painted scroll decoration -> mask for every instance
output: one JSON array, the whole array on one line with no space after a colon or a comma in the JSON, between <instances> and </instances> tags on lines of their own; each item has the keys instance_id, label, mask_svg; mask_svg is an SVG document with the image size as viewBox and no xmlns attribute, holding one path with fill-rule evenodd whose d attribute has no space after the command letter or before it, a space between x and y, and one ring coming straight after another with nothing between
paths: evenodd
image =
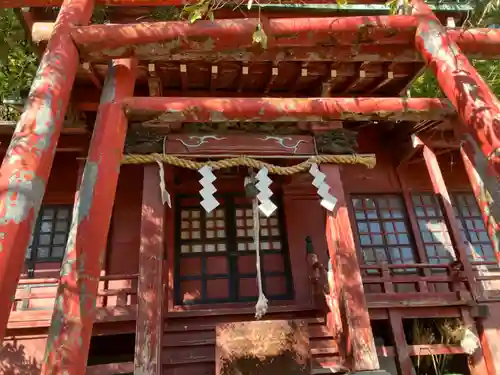
<instances>
[{"instance_id":1,"label":"painted scroll decoration","mask_svg":"<svg viewBox=\"0 0 500 375\"><path fill-rule=\"evenodd\" d=\"M259 171L256 176L257 181L256 187L259 191L257 198L260 203L258 207L261 212L267 217L271 216L278 207L272 202L270 198L273 194L269 187L273 181L268 177L268 172L267 168L263 167Z\"/></svg>"},{"instance_id":2,"label":"painted scroll decoration","mask_svg":"<svg viewBox=\"0 0 500 375\"><path fill-rule=\"evenodd\" d=\"M218 154L239 155L243 154L268 155L315 155L314 139L312 136L296 135L292 135L284 137L280 136L271 136L264 134L234 134L222 136L216 135L203 135L173 134L166 137L164 144L164 154Z\"/></svg>"},{"instance_id":3,"label":"painted scroll decoration","mask_svg":"<svg viewBox=\"0 0 500 375\"><path fill-rule=\"evenodd\" d=\"M203 188L200 190L200 194L203 199L201 202L201 206L204 208L207 213L209 213L217 207L219 206L219 203L214 196L214 195L217 190L213 184L216 179L216 177L213 173L210 167L205 165L197 171L204 177L199 181Z\"/></svg>"},{"instance_id":4,"label":"painted scroll decoration","mask_svg":"<svg viewBox=\"0 0 500 375\"><path fill-rule=\"evenodd\" d=\"M314 178L312 183L317 189L317 193L322 199L320 203L324 208L332 212L337 202L337 198L330 194L330 189L329 185L325 181L326 175L320 171L318 165L314 163L311 166L309 172Z\"/></svg>"}]
</instances>

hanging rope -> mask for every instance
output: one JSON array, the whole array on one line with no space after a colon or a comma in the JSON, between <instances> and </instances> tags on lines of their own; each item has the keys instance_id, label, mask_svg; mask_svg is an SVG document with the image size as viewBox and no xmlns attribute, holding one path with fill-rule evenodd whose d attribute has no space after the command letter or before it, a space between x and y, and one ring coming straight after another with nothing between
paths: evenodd
<instances>
[{"instance_id":1,"label":"hanging rope","mask_svg":"<svg viewBox=\"0 0 500 375\"><path fill-rule=\"evenodd\" d=\"M260 215L258 205L258 201L256 197L252 200L253 222L253 231L254 243L256 255L256 270L257 274L258 294L258 300L255 307L256 311L255 315L256 319L260 319L267 313L268 305L268 301L264 293L263 288L261 271L260 250Z\"/></svg>"},{"instance_id":2,"label":"hanging rope","mask_svg":"<svg viewBox=\"0 0 500 375\"><path fill-rule=\"evenodd\" d=\"M268 169L269 173L280 175L291 175L309 170L312 164L332 163L335 164L360 164L372 169L376 165L376 160L374 155L320 155L314 156L300 163L293 166L283 167L275 165L245 156L240 156L232 158L214 161L200 162L189 159L182 158L172 155L156 153L145 155L138 154L126 155L122 161L122 164L145 164L149 163L162 162L179 167L195 170L197 170L206 165L211 167L212 170L235 167L236 166L246 166L251 168L260 169L264 167Z\"/></svg>"}]
</instances>

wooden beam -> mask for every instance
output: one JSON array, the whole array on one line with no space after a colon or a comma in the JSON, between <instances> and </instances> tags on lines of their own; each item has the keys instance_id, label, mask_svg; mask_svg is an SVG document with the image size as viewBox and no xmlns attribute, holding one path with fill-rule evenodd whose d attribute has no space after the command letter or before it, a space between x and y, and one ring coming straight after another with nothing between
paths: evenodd
<instances>
[{"instance_id":1,"label":"wooden beam","mask_svg":"<svg viewBox=\"0 0 500 375\"><path fill-rule=\"evenodd\" d=\"M373 120L380 120L395 121L399 120L416 121L420 119L442 119L455 114L448 102L440 99L408 98L233 98L198 98L186 97L168 98L134 97L123 100L123 105L129 118L144 121L154 120L160 123L177 122L217 122L238 121L251 122L268 121L279 122L302 121L322 121L336 119L360 121Z\"/></svg>"},{"instance_id":2,"label":"wooden beam","mask_svg":"<svg viewBox=\"0 0 500 375\"><path fill-rule=\"evenodd\" d=\"M164 148L164 152L170 154L183 154L187 155L194 154L201 154L212 155L216 154L237 155L286 155L290 156L305 155L313 155L317 154L314 137L310 136L295 135L279 136L271 136L263 134L254 134L240 135L236 134L228 135L212 135L208 134L204 135L194 134L171 134L165 141Z\"/></svg>"},{"instance_id":3,"label":"wooden beam","mask_svg":"<svg viewBox=\"0 0 500 375\"><path fill-rule=\"evenodd\" d=\"M468 360L470 372L471 375L480 375L489 374L488 370L485 357L480 343L479 346L471 355L470 353ZM469 309L465 308L461 309L462 320L465 327L469 330L480 340L477 329L476 322L471 316Z\"/></svg>"},{"instance_id":4,"label":"wooden beam","mask_svg":"<svg viewBox=\"0 0 500 375\"><path fill-rule=\"evenodd\" d=\"M390 309L389 312L389 319L396 357L396 362L400 375L413 375L414 371L413 364L410 357L410 351L406 339L402 320L403 318L399 311L400 310Z\"/></svg>"},{"instance_id":5,"label":"wooden beam","mask_svg":"<svg viewBox=\"0 0 500 375\"><path fill-rule=\"evenodd\" d=\"M99 279L106 248L109 229L127 128L127 120L118 102L122 98L133 94L136 71L136 63L129 60L116 60L111 63L102 95L100 109L98 114L81 184L75 202L75 208L66 248L54 311L48 337L44 363L42 369L42 375L57 375L61 374L84 375L86 367L94 318Z\"/></svg>"},{"instance_id":6,"label":"wooden beam","mask_svg":"<svg viewBox=\"0 0 500 375\"><path fill-rule=\"evenodd\" d=\"M197 4L196 0L95 0L97 5L115 6L134 7L142 6L146 7L167 6L182 6L192 4ZM53 7L60 6L63 2L63 0L0 0L0 8L38 7ZM302 0L301 4L330 4L330 2L326 0ZM275 1L271 0L264 0L259 2L262 4L275 4ZM292 1L288 0L285 3L293 3Z\"/></svg>"},{"instance_id":7,"label":"wooden beam","mask_svg":"<svg viewBox=\"0 0 500 375\"><path fill-rule=\"evenodd\" d=\"M500 265L500 182L492 172L485 157L478 148L476 143L469 137L468 142L464 143L460 150L460 152L470 184L480 210L483 221L493 245L493 249L498 262Z\"/></svg>"},{"instance_id":8,"label":"wooden beam","mask_svg":"<svg viewBox=\"0 0 500 375\"><path fill-rule=\"evenodd\" d=\"M105 57L128 57L132 54L140 60L145 59L171 56L174 52L160 44L176 38L177 33L184 35L185 31L189 30L185 35L198 32L204 36L212 35L204 33L205 24L212 21L199 21L194 25L181 21L162 22L120 25L97 25L75 29L75 41L83 46L81 53L88 58L99 60ZM343 22L336 22L333 32L343 33L341 37L334 38L337 44L331 61L339 60L344 54L337 51L347 51L346 46L356 46L351 50L351 60L356 50L369 52L372 47L374 61L379 61L376 50L382 58L392 49L393 60L389 59L385 61L396 61L402 58L409 58L413 61L422 61L422 57L417 53L412 53L406 50L415 50L412 38L415 28L415 20L404 16L369 16L373 18L360 21L361 17L339 17ZM473 29L459 29L446 29L447 39L458 45L466 56L476 59L500 59L500 30L479 28ZM225 28L238 27L226 37L216 39L216 43L208 49L197 49L185 39L181 44L183 52L191 51L199 54L221 50L217 45L221 46L235 58L254 46L249 35L248 23L256 23L255 19L236 19L230 20L218 19L215 24L225 26L214 33L221 32ZM300 48L325 45L320 39L316 42L310 37L295 40L287 38L287 27L295 28L292 22L311 19L303 18L290 19L282 18L275 26L272 20L266 32L269 36L267 49L288 48L288 57L291 58L296 53L300 54ZM32 24L31 38L34 44L43 43L49 39L54 26L53 22L36 22ZM389 30L398 29L397 38L390 34L378 33L371 29L373 25L381 30L385 28ZM318 34L321 39L321 27L333 18L321 18L325 20L318 23ZM165 29L162 33L145 31L145 27ZM295 32L307 32L303 24ZM273 37L273 26L278 30L277 38ZM386 18L403 17L395 19L388 25ZM360 30L351 29L356 23L360 23ZM365 39L361 45L358 41L360 37ZM234 42L234 46L230 49L227 45ZM288 35L295 35L290 30ZM363 30L369 28L368 34ZM371 59L360 60L358 61L370 61ZM328 34L322 33L326 39ZM335 53L340 56L335 59ZM194 37L192 43L197 42ZM322 50L327 53L328 48ZM278 59L269 59L270 62ZM130 46L118 50L121 47Z\"/></svg>"},{"instance_id":9,"label":"wooden beam","mask_svg":"<svg viewBox=\"0 0 500 375\"><path fill-rule=\"evenodd\" d=\"M462 240L459 223L456 217L446 185L435 153L417 137L415 137L415 144L418 144L422 147L424 160L426 165L429 176L431 180L434 192L440 201L443 212L443 216L448 228L452 244L458 258L462 263L472 297L475 299L482 296L481 285L475 281L475 273L473 269L466 250L465 244Z\"/></svg>"},{"instance_id":10,"label":"wooden beam","mask_svg":"<svg viewBox=\"0 0 500 375\"><path fill-rule=\"evenodd\" d=\"M456 109L469 135L475 141L486 158L497 179L500 179L500 126L497 119L500 118L500 102L458 46L449 36L447 31L424 0L412 0L412 14L420 17L420 24L416 33L415 46L424 58L426 65L430 66L443 92L449 99ZM500 35L495 34L495 39L500 40Z\"/></svg>"},{"instance_id":11,"label":"wooden beam","mask_svg":"<svg viewBox=\"0 0 500 375\"><path fill-rule=\"evenodd\" d=\"M137 49L154 48L158 51L164 50L211 52L250 48L255 47L252 36L261 21L257 18L202 20L193 23L180 21L150 22L131 24L110 24L75 27L71 35L82 54L100 58L119 56L126 50L133 51ZM364 43L400 45L412 44L419 19L411 16L354 16L349 17L287 18L269 18L263 27L268 39L266 48L285 47L316 47L332 44L348 46L360 43L360 38ZM42 40L36 36L35 40Z\"/></svg>"},{"instance_id":12,"label":"wooden beam","mask_svg":"<svg viewBox=\"0 0 500 375\"><path fill-rule=\"evenodd\" d=\"M87 152L90 140L90 133L83 134L62 134L58 142L56 149L57 152L75 152L83 154ZM10 136L5 135L0 135L0 152L6 152L9 145Z\"/></svg>"},{"instance_id":13,"label":"wooden beam","mask_svg":"<svg viewBox=\"0 0 500 375\"><path fill-rule=\"evenodd\" d=\"M338 275L339 284L339 303L340 313L344 320L346 326L344 330L345 336L343 341L346 345L345 350L352 371L367 371L380 369L369 317L357 255L353 230L350 223L347 198L343 188L343 184L339 165L322 165L321 170L326 176L326 182L330 187L330 193L337 198L337 202L333 212L327 212L326 225L326 235L330 259L332 266L333 273Z\"/></svg>"},{"instance_id":14,"label":"wooden beam","mask_svg":"<svg viewBox=\"0 0 500 375\"><path fill-rule=\"evenodd\" d=\"M122 363L114 363L88 366L85 375L109 375L128 374L132 373L134 369L134 364L131 362L126 362Z\"/></svg>"},{"instance_id":15,"label":"wooden beam","mask_svg":"<svg viewBox=\"0 0 500 375\"><path fill-rule=\"evenodd\" d=\"M63 122L78 64L78 52L69 35L69 28L74 24L87 24L91 16L93 2L89 0L67 0L62 7L56 21L57 26L50 40L37 72L26 106L10 142L10 146L0 169L0 217L0 290L0 342L2 341L10 312L13 298L24 261L24 255L29 243L33 226L42 201L54 158L56 146L63 126Z\"/></svg>"},{"instance_id":16,"label":"wooden beam","mask_svg":"<svg viewBox=\"0 0 500 375\"><path fill-rule=\"evenodd\" d=\"M148 375L161 375L161 356L163 329L163 298L164 290L163 277L164 237L165 230L164 223L164 205L161 198L159 183L158 165L144 166L141 226L141 240L139 256L138 313L137 317L136 340L134 362L134 373Z\"/></svg>"}]
</instances>

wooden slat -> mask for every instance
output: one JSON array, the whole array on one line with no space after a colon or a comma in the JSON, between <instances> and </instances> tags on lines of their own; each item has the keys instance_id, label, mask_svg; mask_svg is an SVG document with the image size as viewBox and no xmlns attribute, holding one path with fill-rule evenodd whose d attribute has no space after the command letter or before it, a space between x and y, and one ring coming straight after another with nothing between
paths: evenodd
<instances>
[{"instance_id":1,"label":"wooden slat","mask_svg":"<svg viewBox=\"0 0 500 375\"><path fill-rule=\"evenodd\" d=\"M48 310L38 311L19 311L21 312L14 311L10 313L9 322L7 328L10 329L29 328L40 327L49 327L52 314L52 309ZM113 307L97 308L95 322L96 323L127 321L136 320L136 306L124 306L122 307Z\"/></svg>"}]
</instances>

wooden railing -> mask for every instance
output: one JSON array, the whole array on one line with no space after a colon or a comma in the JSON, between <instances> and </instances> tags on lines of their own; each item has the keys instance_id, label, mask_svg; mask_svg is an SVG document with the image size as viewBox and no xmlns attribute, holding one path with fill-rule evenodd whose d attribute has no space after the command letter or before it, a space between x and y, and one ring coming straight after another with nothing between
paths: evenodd
<instances>
[{"instance_id":1,"label":"wooden railing","mask_svg":"<svg viewBox=\"0 0 500 375\"><path fill-rule=\"evenodd\" d=\"M13 306L13 311L39 310L52 309L57 290L58 279L53 278L49 279L26 279L20 280L17 289ZM96 303L97 307L120 306L136 305L137 285L138 274L131 275L115 275L101 276L98 293L98 297Z\"/></svg>"},{"instance_id":2,"label":"wooden railing","mask_svg":"<svg viewBox=\"0 0 500 375\"><path fill-rule=\"evenodd\" d=\"M369 307L424 306L457 305L466 304L471 298L468 288L468 282L463 273L460 266L456 264L424 264L395 264L361 265L365 293Z\"/></svg>"},{"instance_id":3,"label":"wooden railing","mask_svg":"<svg viewBox=\"0 0 500 375\"><path fill-rule=\"evenodd\" d=\"M43 279L23 279L19 282L9 321L9 328L16 328L48 325L50 321L59 280L55 278L47 278ZM128 319L135 319L135 307L137 303L137 288L138 274L120 275L113 275L101 276L100 279L98 293L96 302L97 312L96 320L104 321L108 321Z\"/></svg>"},{"instance_id":4,"label":"wooden railing","mask_svg":"<svg viewBox=\"0 0 500 375\"><path fill-rule=\"evenodd\" d=\"M500 300L500 268L496 261L482 261L480 262L472 262L473 268L476 274L476 280L481 284L483 291L483 300Z\"/></svg>"}]
</instances>

